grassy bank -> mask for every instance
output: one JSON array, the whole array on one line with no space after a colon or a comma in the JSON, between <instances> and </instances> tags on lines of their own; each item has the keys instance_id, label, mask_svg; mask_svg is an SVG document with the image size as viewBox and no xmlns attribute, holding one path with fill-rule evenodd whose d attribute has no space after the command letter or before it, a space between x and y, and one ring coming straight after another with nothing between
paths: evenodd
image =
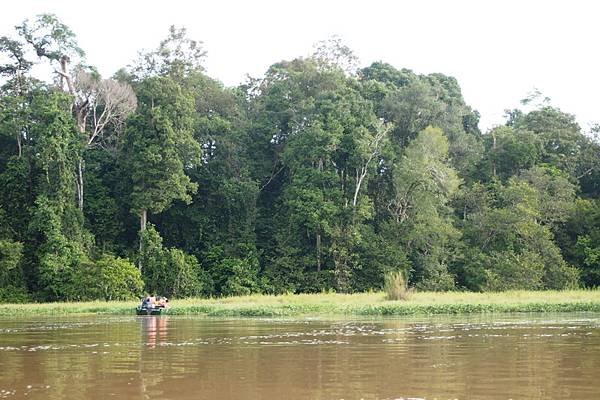
<instances>
[{"instance_id":1,"label":"grassy bank","mask_svg":"<svg viewBox=\"0 0 600 400\"><path fill-rule=\"evenodd\" d=\"M386 301L383 293L339 294L330 293L274 296L260 295L214 299L192 299L174 300L168 314L179 315L196 315L222 317L260 317L338 315L361 316L398 315L459 314L484 313L531 312L600 311L600 290L576 290L572 291L546 291L542 292L522 291L514 291L498 293L479 293L457 292L436 293L430 292L415 293L409 301ZM28 304L5 304L0 306L0 316L87 314L108 314L119 315L134 314L134 309L139 303L135 302L84 302Z\"/></svg>"}]
</instances>

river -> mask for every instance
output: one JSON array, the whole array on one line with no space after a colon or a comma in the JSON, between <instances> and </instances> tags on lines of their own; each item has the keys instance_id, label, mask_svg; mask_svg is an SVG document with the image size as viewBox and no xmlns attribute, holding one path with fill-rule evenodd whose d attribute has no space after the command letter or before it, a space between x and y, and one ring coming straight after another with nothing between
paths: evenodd
<instances>
[{"instance_id":1,"label":"river","mask_svg":"<svg viewBox=\"0 0 600 400\"><path fill-rule=\"evenodd\" d=\"M0 318L0 399L335 399L600 399L600 313L565 313L361 319L211 319L195 317L137 317L133 316L43 317Z\"/></svg>"}]
</instances>

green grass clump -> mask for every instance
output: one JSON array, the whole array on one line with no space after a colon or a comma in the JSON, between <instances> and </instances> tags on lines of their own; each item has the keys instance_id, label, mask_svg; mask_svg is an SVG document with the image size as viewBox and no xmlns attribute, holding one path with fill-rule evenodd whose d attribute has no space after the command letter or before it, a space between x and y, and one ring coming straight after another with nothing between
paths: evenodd
<instances>
[{"instance_id":1,"label":"green grass clump","mask_svg":"<svg viewBox=\"0 0 600 400\"><path fill-rule=\"evenodd\" d=\"M412 289L408 288L408 284L406 279L404 273L400 271L394 271L386 273L385 277L384 286L384 291L386 294L386 300L402 300L404 301L409 300L412 295L413 291Z\"/></svg>"},{"instance_id":2,"label":"green grass clump","mask_svg":"<svg viewBox=\"0 0 600 400\"><path fill-rule=\"evenodd\" d=\"M303 316L395 316L446 314L499 313L518 312L565 312L588 311L600 312L600 290L571 290L569 291L514 291L487 293L459 292L413 292L409 298L404 300L387 300L388 293L383 292L347 294L324 293L316 294L256 295L210 299L191 298L172 301L168 314L175 315L197 315L213 317L280 317ZM0 304L0 316L92 314L133 315L138 302L95 302L20 304Z\"/></svg>"}]
</instances>

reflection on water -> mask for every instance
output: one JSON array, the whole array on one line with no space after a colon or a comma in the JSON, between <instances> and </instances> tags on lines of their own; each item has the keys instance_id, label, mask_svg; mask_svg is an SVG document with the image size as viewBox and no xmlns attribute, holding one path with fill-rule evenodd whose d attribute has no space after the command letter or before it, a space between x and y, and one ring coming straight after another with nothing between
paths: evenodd
<instances>
[{"instance_id":1,"label":"reflection on water","mask_svg":"<svg viewBox=\"0 0 600 400\"><path fill-rule=\"evenodd\" d=\"M164 345L167 341L168 317L145 316L147 317L142 318L142 325L143 331L146 335L145 342L149 347L154 348L158 345Z\"/></svg>"},{"instance_id":2,"label":"reflection on water","mask_svg":"<svg viewBox=\"0 0 600 400\"><path fill-rule=\"evenodd\" d=\"M459 317L437 317L416 319L330 320L275 320L245 319L231 320L157 316L0 319L0 399L105 399L110 397L128 399L397 399L401 398L448 399L600 399L600 314L574 314Z\"/></svg>"}]
</instances>

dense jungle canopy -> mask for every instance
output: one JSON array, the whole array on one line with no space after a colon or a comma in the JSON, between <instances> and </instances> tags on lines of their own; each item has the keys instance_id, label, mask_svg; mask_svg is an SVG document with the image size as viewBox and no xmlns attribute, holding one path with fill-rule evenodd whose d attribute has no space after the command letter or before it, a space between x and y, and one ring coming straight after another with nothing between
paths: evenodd
<instances>
[{"instance_id":1,"label":"dense jungle canopy","mask_svg":"<svg viewBox=\"0 0 600 400\"><path fill-rule=\"evenodd\" d=\"M523 109L506 110L506 123L481 133L478 113L464 102L458 81L440 73L423 75L379 61L359 70L352 52L337 40L323 41L312 56L274 63L263 76L236 87L226 87L204 73L202 44L188 38L184 29L171 28L165 40L108 79L89 66L73 32L53 15L42 15L19 26L0 39L0 301L127 299L149 292L175 297L323 291L351 292L381 289L386 272L403 271L417 290L457 290L556 289L600 286L600 146L598 125L584 132L573 117L539 96L524 100ZM34 63L47 67L46 80L33 77Z\"/></svg>"}]
</instances>

